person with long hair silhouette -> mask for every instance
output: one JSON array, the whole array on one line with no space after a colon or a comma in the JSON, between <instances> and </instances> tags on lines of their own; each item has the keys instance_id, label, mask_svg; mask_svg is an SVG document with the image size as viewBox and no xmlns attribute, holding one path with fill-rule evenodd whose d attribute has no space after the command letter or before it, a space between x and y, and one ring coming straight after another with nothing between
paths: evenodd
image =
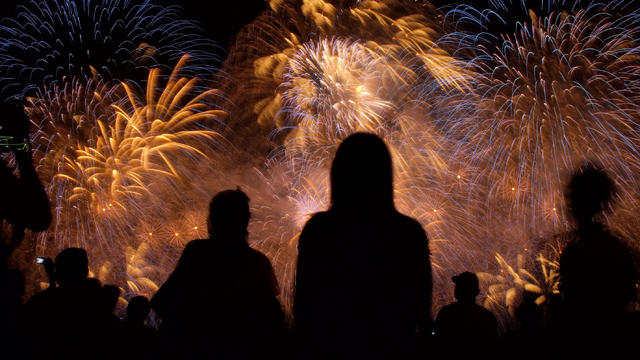
<instances>
[{"instance_id":1,"label":"person with long hair silhouette","mask_svg":"<svg viewBox=\"0 0 640 360\"><path fill-rule=\"evenodd\" d=\"M329 210L315 214L306 224L299 239L294 305L294 330L298 345L298 355L302 358L403 358L415 356L419 352L422 335L426 336L429 330L432 280L427 236L421 225L416 221L398 212L394 205L392 163L390 154L383 140L373 134L356 133L344 140L337 150L331 169L331 205Z\"/></svg>"}]
</instances>

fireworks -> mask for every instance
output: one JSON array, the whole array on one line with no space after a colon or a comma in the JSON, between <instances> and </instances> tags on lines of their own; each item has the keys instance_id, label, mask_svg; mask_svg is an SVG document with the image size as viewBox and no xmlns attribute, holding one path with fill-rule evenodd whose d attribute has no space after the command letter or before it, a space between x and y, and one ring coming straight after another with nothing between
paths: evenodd
<instances>
[{"instance_id":1,"label":"fireworks","mask_svg":"<svg viewBox=\"0 0 640 360\"><path fill-rule=\"evenodd\" d=\"M47 189L56 206L53 238L58 247L79 246L91 249L102 249L98 257L109 258L149 238L144 224L158 222L167 226L175 217L174 212L182 212L194 204L206 203L208 185L205 174L215 174L215 168L203 167L203 162L223 163L216 151L224 152L226 142L220 133L225 112L212 107L211 98L217 95L215 89L199 92L196 78L179 77L183 64L189 59L185 55L163 87L159 69L152 69L149 73L146 95L140 96L125 82L114 89L100 84L91 86L92 91L87 91L85 87L61 92L54 98L32 100L29 112L33 118L42 118L38 132L36 158L44 168L41 174L49 174ZM178 235L159 238L160 232L156 232L156 241L166 241ZM191 230L182 234L189 237L200 232ZM74 113L72 117L64 117L65 112ZM65 119L72 123L64 124ZM48 247L45 241L41 246ZM55 129L55 133L46 132Z\"/></svg>"},{"instance_id":2,"label":"fireworks","mask_svg":"<svg viewBox=\"0 0 640 360\"><path fill-rule=\"evenodd\" d=\"M322 1L286 2L271 2L273 11L265 14L247 29L248 33L258 32L263 36L246 40L240 35L237 48L230 55L231 60L229 73L238 78L238 84L253 84L248 89L243 87L236 96L231 92L231 100L241 108L252 109L251 113L238 111L231 120L231 127L259 128L255 132L275 141L275 148L268 160L267 181L281 181L279 177L271 180L274 173L284 173L290 188L281 194L290 201L278 207L278 234L289 234L282 239L263 234L269 241L259 241L257 247L271 251L275 247L286 253L296 246L296 235L310 214L327 208L328 168L335 149L342 139L357 131L375 132L386 140L390 147L396 168L396 202L400 210L419 219L428 229L436 242L444 237L440 231L452 214L462 209L455 187L445 186L460 173L457 164L447 162L450 145L429 116L436 95L468 91L468 71L437 44L439 24L434 10L430 6L397 2L359 2L340 9L332 3ZM291 287L292 279L288 267L275 265L285 291ZM258 55L254 49L256 41L264 45ZM448 261L439 260L443 268L448 266ZM254 142L265 141L254 136Z\"/></svg>"},{"instance_id":3,"label":"fireworks","mask_svg":"<svg viewBox=\"0 0 640 360\"><path fill-rule=\"evenodd\" d=\"M16 17L3 19L0 23L0 86L3 96L22 95L58 85L63 88L62 80L100 78L111 80L128 80L141 81L151 67L173 67L186 51L195 58L187 69L190 76L198 75L205 76L214 74L215 45L203 37L196 22L180 19L178 8L153 5L149 1L99 0L65 1L61 0L32 0L18 7Z\"/></svg>"},{"instance_id":4,"label":"fireworks","mask_svg":"<svg viewBox=\"0 0 640 360\"><path fill-rule=\"evenodd\" d=\"M487 184L490 198L510 204L512 221L526 223L533 235L542 235L538 231L560 226L552 221L553 213L564 214L562 193L563 183L568 172L587 160L598 162L612 173L622 188L634 191L638 172L638 138L637 127L640 73L637 60L638 45L635 41L639 28L637 13L620 17L603 8L593 16L593 10L580 10L573 14L561 13L538 19L532 12L531 24L522 26L517 33L505 36L498 48L490 44L476 43L479 54L469 61L476 74L472 85L476 91L447 99L453 110L445 120L448 137L460 141L458 152L453 156L464 160L468 166L479 169L473 182Z\"/></svg>"},{"instance_id":5,"label":"fireworks","mask_svg":"<svg viewBox=\"0 0 640 360\"><path fill-rule=\"evenodd\" d=\"M175 106L184 100L183 96L188 93L193 81L171 79L164 91L158 97L154 94L158 73L156 68L150 72L146 105L139 105L128 86L124 85L133 111L130 115L126 110L113 105L115 112L114 124L106 124L98 120L97 125L98 138L94 146L80 146L75 151L75 157L67 158L64 168L57 176L65 181L71 181L75 186L67 201L82 199L89 200L92 212L106 212L106 208L116 207L127 212L126 202L131 198L150 196L154 193L147 188L152 176L155 183L161 182L165 178L172 184L176 183L176 191L180 190L179 180L184 168L195 165L208 158L203 152L189 142L209 141L218 138L219 134L213 131L194 129L193 124L202 124L211 119L216 119L225 113L217 110L204 110L205 105L199 101L208 94L204 93L191 100L182 108ZM183 153L179 161L173 160L177 153Z\"/></svg>"},{"instance_id":6,"label":"fireworks","mask_svg":"<svg viewBox=\"0 0 640 360\"><path fill-rule=\"evenodd\" d=\"M288 211L303 211L295 218L304 218L309 210L326 208L326 200L321 201L329 162L339 141L355 131L373 131L385 139L392 151L395 166L396 204L400 210L420 220L431 236L437 288L448 286L449 275L466 270L494 272L498 267L492 254L499 253L511 261L526 248L535 248L543 238L567 229L562 191L566 176L585 159L603 164L626 190L619 218L637 209L635 197L638 168L638 111L637 14L613 14L619 3L538 17L532 11L530 21L501 39L461 29L444 35L433 29L445 28L429 7L411 6L398 11L393 2L359 2L340 7L327 1L271 2L272 11L251 25L247 31L260 36L247 41L255 47L250 49L240 41L230 72L252 86L250 94L231 98L253 112L236 114L232 122L251 127L254 120L275 143L276 149L268 164L286 172L293 189L286 195L299 207ZM613 228L628 235L637 232L627 218L609 219ZM460 7L446 19L466 18L465 26L472 17L471 8ZM446 302L445 295L437 291L435 303ZM464 46L453 51L448 55L451 44ZM479 22L498 18L478 16Z\"/></svg>"},{"instance_id":7,"label":"fireworks","mask_svg":"<svg viewBox=\"0 0 640 360\"><path fill-rule=\"evenodd\" d=\"M38 66L10 57L0 57L2 74L9 77L15 69L35 76L43 84L28 102L38 169L56 206L56 222L50 233L56 248L84 245L104 269L95 274L117 273L127 292L150 294L165 278L186 241L206 236L206 203L216 191L239 186L251 197L250 243L270 256L280 280L285 304L290 302L298 233L311 214L328 208L328 167L339 142L355 131L374 132L385 140L394 158L395 204L400 211L419 220L430 236L435 280L434 305L439 306L451 300L450 276L466 270L491 274L508 271L511 277L484 275L493 285L488 301L513 303L522 287L552 295L557 278L555 260L540 256L534 272L526 273L547 236L568 230L562 193L566 176L585 159L598 162L612 174L620 188L619 208L607 221L614 230L630 238L639 233L632 216L638 209L640 82L637 11L623 14L623 2L550 12L563 6L553 1L540 17L530 11L528 21L500 36L489 33L495 22L508 27L498 16L510 4L496 1L492 10L460 6L444 15L429 5L411 1L372 1L272 0L269 9L241 32L222 70L230 79L218 90L190 75L211 75L196 51L194 67L174 56L199 44L174 41L171 35L145 49L142 37L177 33L173 8L165 11L146 3L136 8L128 2L110 1L114 13L91 12L71 19L95 18L99 27L117 18L135 19L119 30L125 50L101 65L83 61L87 57L51 57ZM23 23L74 26L71 34L80 34L80 23L62 22L50 15L97 8L94 1L52 6L50 1L41 13L22 7ZM4 26L3 41L16 50L16 44L50 40L50 31L37 36L32 26L12 24ZM153 64L176 64L169 77ZM145 80L128 74L131 68L149 72ZM133 82L112 79L131 79L146 86L143 94ZM42 240L39 247L53 251L52 245ZM163 30L150 30L148 26L158 23ZM6 89L25 89L19 82ZM53 48L37 47L43 55ZM104 39L94 33L84 39ZM519 263L516 271L507 264Z\"/></svg>"},{"instance_id":8,"label":"fireworks","mask_svg":"<svg viewBox=\"0 0 640 360\"><path fill-rule=\"evenodd\" d=\"M238 84L249 85L230 90L230 96L240 111L231 120L235 127L249 127L254 120L267 135L273 130L286 137L292 128L300 129L300 123L304 122L323 132L339 131L335 134L303 134L317 140L328 136L338 140L355 129L371 129L395 108L411 100L416 92L425 96L442 88L464 88L465 75L455 60L436 44L438 35L435 10L430 6L398 1L376 2L360 2L341 9L326 1L274 1L269 4L273 10L265 13L239 35L236 46L227 60L228 72L237 79ZM362 113L363 119L356 119L358 112Z\"/></svg>"},{"instance_id":9,"label":"fireworks","mask_svg":"<svg viewBox=\"0 0 640 360\"><path fill-rule=\"evenodd\" d=\"M515 318L515 312L521 301L522 292L527 292L537 295L535 302L539 305L545 303L548 299L559 294L559 257L547 259L541 252L535 259L536 264L532 266L532 272L527 270L530 259L521 254L516 257L516 267L511 266L499 253L494 256L499 267L499 273L493 274L481 272L477 274L486 286L487 295L484 301L484 306L492 311L503 322L502 327L508 328L507 320Z\"/></svg>"}]
</instances>

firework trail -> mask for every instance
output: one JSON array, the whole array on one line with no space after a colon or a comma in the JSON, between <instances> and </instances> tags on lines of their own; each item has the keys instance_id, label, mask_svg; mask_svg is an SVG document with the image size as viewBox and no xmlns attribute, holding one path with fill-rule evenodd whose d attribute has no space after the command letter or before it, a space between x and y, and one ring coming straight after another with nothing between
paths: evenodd
<instances>
[{"instance_id":1,"label":"firework trail","mask_svg":"<svg viewBox=\"0 0 640 360\"><path fill-rule=\"evenodd\" d=\"M1 19L0 25L0 90L4 98L16 95L33 94L44 87L64 86L61 81L70 81L74 78L85 80L92 78L121 81L143 81L150 67L162 67L170 71L184 53L189 53L193 59L184 71L186 75L204 77L213 75L215 71L213 64L217 62L215 44L202 36L202 32L195 22L181 19L179 8L154 5L148 1L108 0L88 0L74 1L52 0L31 0L25 4L18 6L15 17Z\"/></svg>"}]
</instances>

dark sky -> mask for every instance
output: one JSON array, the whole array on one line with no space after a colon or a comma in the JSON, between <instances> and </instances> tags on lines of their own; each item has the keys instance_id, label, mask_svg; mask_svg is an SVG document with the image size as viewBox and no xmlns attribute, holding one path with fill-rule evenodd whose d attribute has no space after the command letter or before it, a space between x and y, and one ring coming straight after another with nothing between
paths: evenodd
<instances>
[{"instance_id":1,"label":"dark sky","mask_svg":"<svg viewBox=\"0 0 640 360\"><path fill-rule=\"evenodd\" d=\"M266 0L151 0L151 2L160 5L176 5L181 6L187 18L200 22L207 35L225 48L240 28L254 19L259 13L267 8ZM17 4L24 3L30 0L0 0L0 17L11 16L14 12ZM432 0L433 3L439 6L452 3L452 0ZM489 0L468 0L477 5L484 3L488 3Z\"/></svg>"},{"instance_id":2,"label":"dark sky","mask_svg":"<svg viewBox=\"0 0 640 360\"><path fill-rule=\"evenodd\" d=\"M262 11L267 8L266 0L151 0L152 3L163 5L180 5L187 18L200 22L208 37L214 40L223 47L227 47L241 27L250 22ZM528 14L519 7L520 0L502 0L506 3L512 2L513 4L509 10L502 14L511 23L498 30L503 31L512 32L514 22L528 20ZM11 16L17 4L24 3L30 0L0 0L0 17ZM528 5L540 13L540 7L555 1L551 0L529 0ZM492 0L458 0L457 2L465 2L473 5L478 8L486 7ZM445 6L457 1L447 0L430 0L435 6ZM570 0L564 1L554 0L559 3L564 3L564 7L576 2L587 3L594 0ZM630 7L636 7L639 0L625 0Z\"/></svg>"},{"instance_id":3,"label":"dark sky","mask_svg":"<svg viewBox=\"0 0 640 360\"><path fill-rule=\"evenodd\" d=\"M178 5L182 8L186 18L192 19L200 22L207 35L221 45L226 47L228 43L242 26L248 23L256 17L262 10L266 9L266 2L263 0L151 0L152 3L160 5ZM0 17L10 16L14 15L17 4L25 3L30 0L0 0Z\"/></svg>"},{"instance_id":4,"label":"dark sky","mask_svg":"<svg viewBox=\"0 0 640 360\"><path fill-rule=\"evenodd\" d=\"M187 18L200 22L208 37L216 41L222 46L227 47L229 43L240 29L246 24L250 23L259 13L267 8L265 0L156 0L152 2L157 4L178 5L182 7Z\"/></svg>"}]
</instances>

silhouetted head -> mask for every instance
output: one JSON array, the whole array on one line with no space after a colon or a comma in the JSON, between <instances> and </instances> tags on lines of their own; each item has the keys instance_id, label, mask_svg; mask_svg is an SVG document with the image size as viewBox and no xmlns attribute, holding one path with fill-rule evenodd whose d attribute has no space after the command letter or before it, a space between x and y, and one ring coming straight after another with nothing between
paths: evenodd
<instances>
[{"instance_id":1,"label":"silhouetted head","mask_svg":"<svg viewBox=\"0 0 640 360\"><path fill-rule=\"evenodd\" d=\"M88 260L86 250L79 248L68 248L61 251L55 258L55 270L56 280L60 286L65 286L69 284L77 284L87 279L88 273Z\"/></svg>"},{"instance_id":2,"label":"silhouetted head","mask_svg":"<svg viewBox=\"0 0 640 360\"><path fill-rule=\"evenodd\" d=\"M522 303L517 307L516 312L516 317L523 327L538 327L542 325L543 321L543 311L541 307L537 305L536 300L539 295L525 290Z\"/></svg>"},{"instance_id":3,"label":"silhouetted head","mask_svg":"<svg viewBox=\"0 0 640 360\"><path fill-rule=\"evenodd\" d=\"M247 228L250 218L249 199L245 193L239 190L227 190L216 194L210 202L208 223L210 236L225 239L243 237L245 240L248 234Z\"/></svg>"},{"instance_id":4,"label":"silhouetted head","mask_svg":"<svg viewBox=\"0 0 640 360\"><path fill-rule=\"evenodd\" d=\"M376 210L393 208L393 187L392 164L390 153L383 140L374 134L364 133L355 133L344 140L340 145L335 155L331 169L331 203L332 209L356 208L360 210Z\"/></svg>"},{"instance_id":5,"label":"silhouetted head","mask_svg":"<svg viewBox=\"0 0 640 360\"><path fill-rule=\"evenodd\" d=\"M615 191L615 187L613 182L606 172L587 162L573 174L567 187L566 194L570 214L577 220L578 224L592 222L595 215L599 214L610 202Z\"/></svg>"},{"instance_id":6,"label":"silhouetted head","mask_svg":"<svg viewBox=\"0 0 640 360\"><path fill-rule=\"evenodd\" d=\"M107 313L114 313L120 294L120 290L117 286L111 285L103 285L101 292L101 300L103 304L103 310Z\"/></svg>"},{"instance_id":7,"label":"silhouetted head","mask_svg":"<svg viewBox=\"0 0 640 360\"><path fill-rule=\"evenodd\" d=\"M96 293L102 291L102 284L100 280L96 278L87 278L84 282L85 287L92 292Z\"/></svg>"},{"instance_id":8,"label":"silhouetted head","mask_svg":"<svg viewBox=\"0 0 640 360\"><path fill-rule=\"evenodd\" d=\"M475 302L475 298L479 293L479 282L477 277L475 273L469 272L464 272L460 274L452 277L452 280L455 284L455 288L454 293L455 297L458 301L465 302Z\"/></svg>"},{"instance_id":9,"label":"silhouetted head","mask_svg":"<svg viewBox=\"0 0 640 360\"><path fill-rule=\"evenodd\" d=\"M127 309L127 319L134 322L144 322L148 316L150 311L150 304L147 298L143 296L136 296L130 300Z\"/></svg>"}]
</instances>

